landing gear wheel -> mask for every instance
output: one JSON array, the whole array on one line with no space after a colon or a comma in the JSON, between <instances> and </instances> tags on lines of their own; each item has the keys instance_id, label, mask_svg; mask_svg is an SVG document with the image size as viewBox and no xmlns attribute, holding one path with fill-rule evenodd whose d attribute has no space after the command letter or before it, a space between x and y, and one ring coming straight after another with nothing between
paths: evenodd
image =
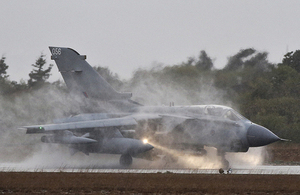
<instances>
[{"instance_id":1,"label":"landing gear wheel","mask_svg":"<svg viewBox=\"0 0 300 195\"><path fill-rule=\"evenodd\" d=\"M219 171L220 174L224 174L224 169L222 168L220 168Z\"/></svg>"},{"instance_id":2,"label":"landing gear wheel","mask_svg":"<svg viewBox=\"0 0 300 195\"><path fill-rule=\"evenodd\" d=\"M227 170L229 167L229 161L224 158L223 160L222 158L222 167Z\"/></svg>"},{"instance_id":3,"label":"landing gear wheel","mask_svg":"<svg viewBox=\"0 0 300 195\"><path fill-rule=\"evenodd\" d=\"M220 174L226 174L226 173L223 168L220 168L219 171ZM227 174L232 174L232 170L230 167L227 171Z\"/></svg>"},{"instance_id":4,"label":"landing gear wheel","mask_svg":"<svg viewBox=\"0 0 300 195\"><path fill-rule=\"evenodd\" d=\"M232 173L232 169L230 167L227 171L227 174L231 174Z\"/></svg>"},{"instance_id":5,"label":"landing gear wheel","mask_svg":"<svg viewBox=\"0 0 300 195\"><path fill-rule=\"evenodd\" d=\"M122 166L130 166L132 163L132 159L131 155L127 154L122 154L119 161Z\"/></svg>"}]
</instances>

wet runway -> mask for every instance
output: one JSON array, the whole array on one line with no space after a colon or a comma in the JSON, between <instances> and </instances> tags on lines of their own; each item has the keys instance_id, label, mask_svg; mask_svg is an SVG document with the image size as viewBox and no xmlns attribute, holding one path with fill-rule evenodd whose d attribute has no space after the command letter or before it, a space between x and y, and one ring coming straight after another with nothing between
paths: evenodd
<instances>
[{"instance_id":1,"label":"wet runway","mask_svg":"<svg viewBox=\"0 0 300 195\"><path fill-rule=\"evenodd\" d=\"M95 166L91 167L85 167L87 168L77 166L73 167L68 166L54 167L45 167L41 166L37 167L27 167L14 164L0 163L0 172L71 172L94 173L165 173L188 174L219 174L219 169L192 169L184 168L186 169L178 168L161 168L157 169L151 168L125 168L118 166L109 166L107 167L103 166L99 167ZM279 175L300 175L300 166L279 166L263 165L258 166L250 167L237 167L232 169L232 174L258 174ZM225 175L227 172L225 169Z\"/></svg>"},{"instance_id":2,"label":"wet runway","mask_svg":"<svg viewBox=\"0 0 300 195\"><path fill-rule=\"evenodd\" d=\"M0 162L0 172L75 172L98 173L167 173L190 174L219 174L220 162L217 157L213 156L205 158L201 157L185 155L179 157L178 162L174 163L169 163L162 159L155 161L149 161L135 158L131 167L130 168L126 168L119 165L119 161L120 155L92 154L88 156L80 153L75 154L74 156L68 155L68 151L53 150L53 149L42 148L40 152L30 156L18 162ZM300 166L281 166L263 165L263 158L261 157L265 155L262 150L253 150L243 154L228 154L227 157L231 161L232 174L279 174L300 175Z\"/></svg>"}]
</instances>

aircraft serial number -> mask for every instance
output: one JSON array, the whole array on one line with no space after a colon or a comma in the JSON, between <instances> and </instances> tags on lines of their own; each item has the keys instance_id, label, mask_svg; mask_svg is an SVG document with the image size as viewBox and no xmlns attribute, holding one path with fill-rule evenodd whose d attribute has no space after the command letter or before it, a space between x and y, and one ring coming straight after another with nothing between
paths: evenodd
<instances>
[{"instance_id":1,"label":"aircraft serial number","mask_svg":"<svg viewBox=\"0 0 300 195\"><path fill-rule=\"evenodd\" d=\"M53 48L52 51L52 55L61 55L61 48Z\"/></svg>"}]
</instances>

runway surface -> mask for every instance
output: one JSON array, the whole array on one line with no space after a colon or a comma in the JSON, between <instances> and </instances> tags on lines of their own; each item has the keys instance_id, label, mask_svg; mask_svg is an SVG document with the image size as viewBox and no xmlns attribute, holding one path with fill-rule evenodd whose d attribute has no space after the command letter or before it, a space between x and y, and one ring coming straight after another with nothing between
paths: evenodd
<instances>
[{"instance_id":1,"label":"runway surface","mask_svg":"<svg viewBox=\"0 0 300 195\"><path fill-rule=\"evenodd\" d=\"M188 156L190 155L179 156L178 161L175 163L166 162L163 158L156 161L151 161L140 159L134 159L131 168L126 168L119 165L119 161L120 155L92 154L88 156L78 153L72 156L68 155L68 151L60 150L56 150L45 148L40 152L38 152L24 159L7 162L2 158L0 160L0 172L75 172L98 173L167 173L190 174L219 174L220 161L215 155L206 157ZM243 154L228 154L227 157L230 161L232 170L232 174L273 174L300 175L300 166L281 166L263 165L263 160L265 155L263 150L253 150Z\"/></svg>"},{"instance_id":2,"label":"runway surface","mask_svg":"<svg viewBox=\"0 0 300 195\"><path fill-rule=\"evenodd\" d=\"M193 169L183 168L185 169L179 168L161 168L157 169L151 168L126 168L118 166L96 167L95 166L91 167L77 167L79 166L72 167L68 166L56 167L42 166L30 167L26 167L21 165L8 163L0 163L0 172L71 172L94 173L165 173L188 174L219 174L219 169ZM280 175L300 175L300 166L279 166L263 165L258 166L250 167L237 167L232 169L232 174L259 174ZM225 169L225 175L227 172Z\"/></svg>"}]
</instances>

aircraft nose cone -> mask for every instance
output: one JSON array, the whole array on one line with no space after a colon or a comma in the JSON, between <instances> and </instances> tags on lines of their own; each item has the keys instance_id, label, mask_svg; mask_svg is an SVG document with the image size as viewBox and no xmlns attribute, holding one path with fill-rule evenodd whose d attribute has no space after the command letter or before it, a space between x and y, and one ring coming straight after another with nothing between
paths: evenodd
<instances>
[{"instance_id":1,"label":"aircraft nose cone","mask_svg":"<svg viewBox=\"0 0 300 195\"><path fill-rule=\"evenodd\" d=\"M256 124L252 124L248 129L247 134L248 144L249 142L249 147L255 147L264 146L269 144L280 140L280 138L272 132L266 128Z\"/></svg>"}]
</instances>

